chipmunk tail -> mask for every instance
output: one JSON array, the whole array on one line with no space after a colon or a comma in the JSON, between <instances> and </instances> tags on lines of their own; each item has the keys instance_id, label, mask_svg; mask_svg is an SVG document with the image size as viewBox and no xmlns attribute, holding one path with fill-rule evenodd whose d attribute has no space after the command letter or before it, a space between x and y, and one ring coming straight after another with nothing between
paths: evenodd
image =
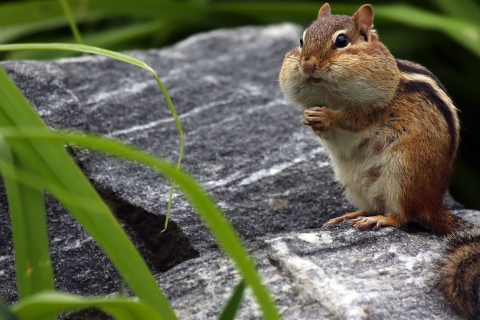
<instances>
[{"instance_id":1,"label":"chipmunk tail","mask_svg":"<svg viewBox=\"0 0 480 320\"><path fill-rule=\"evenodd\" d=\"M448 255L442 267L443 271L440 288L450 303L453 309L470 320L480 320L480 233L476 232L460 232L449 235L447 251Z\"/></svg>"}]
</instances>

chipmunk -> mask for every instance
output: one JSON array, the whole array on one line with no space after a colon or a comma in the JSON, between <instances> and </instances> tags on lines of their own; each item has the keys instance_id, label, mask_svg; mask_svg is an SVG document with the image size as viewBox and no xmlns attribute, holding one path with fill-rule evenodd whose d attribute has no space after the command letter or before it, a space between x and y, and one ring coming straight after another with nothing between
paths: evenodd
<instances>
[{"instance_id":1,"label":"chipmunk","mask_svg":"<svg viewBox=\"0 0 480 320\"><path fill-rule=\"evenodd\" d=\"M353 227L362 231L372 228L376 230L386 226L401 227L411 222L417 223L437 233L446 234L455 234L462 231L460 220L444 208L443 199L454 170L459 139L459 121L456 109L439 80L427 69L415 63L394 58L387 48L379 40L373 25L374 12L370 5L363 5L352 16L332 15L328 2L319 9L318 19L304 31L299 45L286 54L279 77L280 86L286 98L304 108L302 123L310 127L322 141L329 154L336 178L345 190L347 196L360 210L327 221L327 227L349 219ZM449 258L443 267L442 289L456 311L471 318L480 313L480 307L474 305L474 300L478 300L478 293L473 297L473 285L479 281L480 263L475 263L480 257L480 247L472 252L471 237L457 237L451 243Z\"/></svg>"}]
</instances>

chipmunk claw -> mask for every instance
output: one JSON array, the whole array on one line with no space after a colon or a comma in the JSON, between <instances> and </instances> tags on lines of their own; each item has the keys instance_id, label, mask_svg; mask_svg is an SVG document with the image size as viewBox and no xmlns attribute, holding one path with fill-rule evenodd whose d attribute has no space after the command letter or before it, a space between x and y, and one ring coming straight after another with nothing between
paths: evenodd
<instances>
[{"instance_id":1,"label":"chipmunk claw","mask_svg":"<svg viewBox=\"0 0 480 320\"><path fill-rule=\"evenodd\" d=\"M323 131L327 130L330 124L328 113L330 112L327 108L323 107L312 107L314 108L305 109L304 114L302 118L302 124L312 127L315 131Z\"/></svg>"}]
</instances>

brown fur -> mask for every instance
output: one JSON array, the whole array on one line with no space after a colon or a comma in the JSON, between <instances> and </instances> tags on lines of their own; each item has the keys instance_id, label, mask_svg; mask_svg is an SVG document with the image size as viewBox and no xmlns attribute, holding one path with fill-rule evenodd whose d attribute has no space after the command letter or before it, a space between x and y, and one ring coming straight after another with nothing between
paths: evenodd
<instances>
[{"instance_id":1,"label":"brown fur","mask_svg":"<svg viewBox=\"0 0 480 320\"><path fill-rule=\"evenodd\" d=\"M331 220L325 225L333 225L348 219L358 230L377 229L386 226L401 227L411 222L418 223L435 232L443 234L451 234L460 230L457 219L443 207L443 198L453 174L459 139L459 123L455 108L442 85L430 71L412 62L396 60L379 40L377 34L372 30L373 10L370 5L363 5L352 17L331 15L329 5L325 4L319 11L318 18L304 33L302 47L295 48L286 55L280 74L280 84L287 98L305 108L302 123L312 128L313 132L323 140L330 155L337 179L345 187L346 193L358 206L360 210ZM480 282L480 245L463 247L444 267L446 276L443 282L444 291L458 312L463 305L460 300L464 297L469 305L464 314L471 316L474 309L471 298L467 293L474 280ZM336 47L335 40L340 33L348 39L347 47Z\"/></svg>"},{"instance_id":2,"label":"brown fur","mask_svg":"<svg viewBox=\"0 0 480 320\"><path fill-rule=\"evenodd\" d=\"M470 319L480 319L480 313L479 306L474 302L478 301L478 275L480 272L480 236L469 234L458 234L450 238L448 249L449 254L447 259L443 266L444 274L441 285L441 289L450 302L452 306L457 312L465 315Z\"/></svg>"}]
</instances>

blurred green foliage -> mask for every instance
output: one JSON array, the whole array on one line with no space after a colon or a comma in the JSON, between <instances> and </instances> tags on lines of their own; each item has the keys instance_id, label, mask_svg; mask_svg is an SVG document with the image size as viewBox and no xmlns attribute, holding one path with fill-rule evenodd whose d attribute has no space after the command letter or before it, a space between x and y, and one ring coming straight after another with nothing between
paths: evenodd
<instances>
[{"instance_id":1,"label":"blurred green foliage","mask_svg":"<svg viewBox=\"0 0 480 320\"><path fill-rule=\"evenodd\" d=\"M387 1L371 0L375 13L375 26L382 40L397 58L415 61L425 66L437 75L443 83L460 111L462 124L461 145L456 174L453 180L451 190L455 198L469 207L480 209L480 0ZM217 28L247 25L260 25L290 21L307 27L315 18L322 2L316 1L278 1L174 0L68 0L85 44L112 50L122 50L156 48L174 43L194 33ZM63 42L75 42L58 0L0 0L0 43ZM0 54L1 60L24 59L51 59L66 56L65 52L14 51ZM364 2L344 0L340 3L331 3L333 14L351 14Z\"/></svg>"}]
</instances>

